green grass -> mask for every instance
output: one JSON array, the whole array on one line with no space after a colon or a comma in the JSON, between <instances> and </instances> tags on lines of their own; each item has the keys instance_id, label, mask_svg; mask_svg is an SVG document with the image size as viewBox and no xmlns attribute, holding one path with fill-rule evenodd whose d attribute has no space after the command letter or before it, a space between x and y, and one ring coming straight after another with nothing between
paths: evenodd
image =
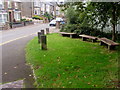
<instances>
[{"instance_id":1,"label":"green grass","mask_svg":"<svg viewBox=\"0 0 120 90\"><path fill-rule=\"evenodd\" d=\"M51 34L47 36L47 38L48 50L41 50L40 46L38 43L37 37L32 40L27 44L26 51L26 59L29 64L33 65L35 72L36 78L37 76L37 80L35 83L36 87L41 88L97 88L116 87L112 81L118 81L118 52L116 51L108 51L106 47L101 46L100 47L98 43L86 42L85 42L80 39L73 39L66 37L62 37L58 34Z\"/></svg>"}]
</instances>

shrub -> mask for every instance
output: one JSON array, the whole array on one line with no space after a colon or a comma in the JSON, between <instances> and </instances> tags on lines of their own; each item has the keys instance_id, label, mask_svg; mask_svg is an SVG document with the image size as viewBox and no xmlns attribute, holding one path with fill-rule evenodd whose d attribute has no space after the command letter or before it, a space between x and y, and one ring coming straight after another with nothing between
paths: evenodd
<instances>
[{"instance_id":1,"label":"shrub","mask_svg":"<svg viewBox=\"0 0 120 90\"><path fill-rule=\"evenodd\" d=\"M33 21L31 19L22 19L20 20L26 22Z\"/></svg>"},{"instance_id":2,"label":"shrub","mask_svg":"<svg viewBox=\"0 0 120 90\"><path fill-rule=\"evenodd\" d=\"M120 44L120 34L117 34L117 40Z\"/></svg>"},{"instance_id":3,"label":"shrub","mask_svg":"<svg viewBox=\"0 0 120 90\"><path fill-rule=\"evenodd\" d=\"M76 23L77 19L78 16L73 7L71 7L67 9L67 11L66 15L65 15L67 19L67 23L70 24L76 24L77 22Z\"/></svg>"},{"instance_id":4,"label":"shrub","mask_svg":"<svg viewBox=\"0 0 120 90\"><path fill-rule=\"evenodd\" d=\"M21 19L21 21L26 21L26 19Z\"/></svg>"},{"instance_id":5,"label":"shrub","mask_svg":"<svg viewBox=\"0 0 120 90\"><path fill-rule=\"evenodd\" d=\"M79 35L80 34L84 34L94 36L101 37L105 37L111 39L110 37L113 35L110 33L102 32L99 30L95 28L88 27L82 26L80 28L80 24L66 24L64 25L63 25L60 31L63 32L73 32Z\"/></svg>"},{"instance_id":6,"label":"shrub","mask_svg":"<svg viewBox=\"0 0 120 90\"><path fill-rule=\"evenodd\" d=\"M34 19L43 20L43 18L37 15L35 15L31 18Z\"/></svg>"},{"instance_id":7,"label":"shrub","mask_svg":"<svg viewBox=\"0 0 120 90\"><path fill-rule=\"evenodd\" d=\"M61 27L61 31L66 32L73 32L78 28L76 24L64 24L62 28Z\"/></svg>"},{"instance_id":8,"label":"shrub","mask_svg":"<svg viewBox=\"0 0 120 90\"><path fill-rule=\"evenodd\" d=\"M48 19L50 21L53 17L53 15L48 13L49 12L45 12L43 16L44 17Z\"/></svg>"}]
</instances>

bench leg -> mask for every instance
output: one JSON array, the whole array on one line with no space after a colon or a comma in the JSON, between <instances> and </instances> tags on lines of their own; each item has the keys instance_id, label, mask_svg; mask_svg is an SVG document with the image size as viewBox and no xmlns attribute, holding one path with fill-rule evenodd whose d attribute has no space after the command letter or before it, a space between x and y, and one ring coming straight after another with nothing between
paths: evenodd
<instances>
[{"instance_id":1,"label":"bench leg","mask_svg":"<svg viewBox=\"0 0 120 90\"><path fill-rule=\"evenodd\" d=\"M70 38L74 38L73 37L70 33Z\"/></svg>"},{"instance_id":2,"label":"bench leg","mask_svg":"<svg viewBox=\"0 0 120 90\"><path fill-rule=\"evenodd\" d=\"M60 35L63 37L65 37L65 35L63 34Z\"/></svg>"},{"instance_id":3,"label":"bench leg","mask_svg":"<svg viewBox=\"0 0 120 90\"><path fill-rule=\"evenodd\" d=\"M86 41L86 38L82 37L82 40L85 41Z\"/></svg>"},{"instance_id":4,"label":"bench leg","mask_svg":"<svg viewBox=\"0 0 120 90\"><path fill-rule=\"evenodd\" d=\"M95 42L97 41L94 39L92 39L93 44Z\"/></svg>"},{"instance_id":5,"label":"bench leg","mask_svg":"<svg viewBox=\"0 0 120 90\"><path fill-rule=\"evenodd\" d=\"M114 50L115 48L115 46L108 45L108 50Z\"/></svg>"},{"instance_id":6,"label":"bench leg","mask_svg":"<svg viewBox=\"0 0 120 90\"><path fill-rule=\"evenodd\" d=\"M104 45L104 44L101 40L100 43L101 46Z\"/></svg>"}]
</instances>

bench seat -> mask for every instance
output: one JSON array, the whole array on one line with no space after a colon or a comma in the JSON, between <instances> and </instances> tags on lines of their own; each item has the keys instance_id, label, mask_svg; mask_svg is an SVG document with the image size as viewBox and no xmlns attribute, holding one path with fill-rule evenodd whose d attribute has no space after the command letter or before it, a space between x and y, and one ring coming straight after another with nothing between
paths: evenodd
<instances>
[{"instance_id":1,"label":"bench seat","mask_svg":"<svg viewBox=\"0 0 120 90\"><path fill-rule=\"evenodd\" d=\"M119 46L120 44L106 38L100 38L97 40L100 40L100 45L102 45L104 44L108 45L108 49L110 50L115 48L115 46Z\"/></svg>"},{"instance_id":2,"label":"bench seat","mask_svg":"<svg viewBox=\"0 0 120 90\"><path fill-rule=\"evenodd\" d=\"M86 39L91 39L93 41L91 42L96 42L97 38L97 37L86 35L78 35L83 38L81 39L84 41L86 41Z\"/></svg>"},{"instance_id":3,"label":"bench seat","mask_svg":"<svg viewBox=\"0 0 120 90\"><path fill-rule=\"evenodd\" d=\"M65 32L61 32L59 33L63 36L69 36L71 38L76 37L78 35L75 33L69 33Z\"/></svg>"}]
</instances>

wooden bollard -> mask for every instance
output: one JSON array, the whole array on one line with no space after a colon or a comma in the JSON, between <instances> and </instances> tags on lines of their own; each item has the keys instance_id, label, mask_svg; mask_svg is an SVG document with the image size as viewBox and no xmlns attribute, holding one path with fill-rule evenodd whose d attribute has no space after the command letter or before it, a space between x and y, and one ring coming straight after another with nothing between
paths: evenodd
<instances>
[{"instance_id":1,"label":"wooden bollard","mask_svg":"<svg viewBox=\"0 0 120 90\"><path fill-rule=\"evenodd\" d=\"M49 34L49 28L46 28L46 34Z\"/></svg>"},{"instance_id":2,"label":"wooden bollard","mask_svg":"<svg viewBox=\"0 0 120 90\"><path fill-rule=\"evenodd\" d=\"M44 35L45 33L45 31L43 30L41 30L41 34Z\"/></svg>"},{"instance_id":3,"label":"wooden bollard","mask_svg":"<svg viewBox=\"0 0 120 90\"><path fill-rule=\"evenodd\" d=\"M40 43L40 42L41 38L40 40L42 33L40 32L38 32L38 43Z\"/></svg>"},{"instance_id":4,"label":"wooden bollard","mask_svg":"<svg viewBox=\"0 0 120 90\"><path fill-rule=\"evenodd\" d=\"M41 49L43 50L47 50L47 39L45 35L41 35Z\"/></svg>"}]
</instances>

